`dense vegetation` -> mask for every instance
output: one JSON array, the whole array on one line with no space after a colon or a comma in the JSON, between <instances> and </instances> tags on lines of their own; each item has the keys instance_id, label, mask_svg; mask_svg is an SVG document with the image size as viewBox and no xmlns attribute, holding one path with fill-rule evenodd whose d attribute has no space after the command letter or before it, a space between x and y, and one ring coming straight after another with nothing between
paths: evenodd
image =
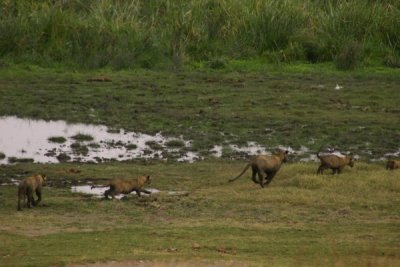
<instances>
[{"instance_id":1,"label":"dense vegetation","mask_svg":"<svg viewBox=\"0 0 400 267\"><path fill-rule=\"evenodd\" d=\"M111 67L115 69L122 69L142 67L147 68L179 68L185 65L207 64L214 68L224 67L230 60L258 58L271 63L286 62L334 62L339 69L352 69L359 66L382 65L393 67L400 67L400 0L355 0L351 1L331 0L223 0L219 1L207 0L162 0L156 1L138 0L132 1L110 0L81 0L33 1L23 0L17 1L5 0L0 3L0 58L3 64L25 62L46 66L63 65L85 68Z\"/></svg>"}]
</instances>

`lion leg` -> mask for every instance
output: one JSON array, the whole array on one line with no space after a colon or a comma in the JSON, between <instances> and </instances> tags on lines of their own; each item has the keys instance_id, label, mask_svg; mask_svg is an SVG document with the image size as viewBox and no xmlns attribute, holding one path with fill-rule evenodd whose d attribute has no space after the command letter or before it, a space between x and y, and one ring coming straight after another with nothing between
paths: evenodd
<instances>
[{"instance_id":1,"label":"lion leg","mask_svg":"<svg viewBox=\"0 0 400 267\"><path fill-rule=\"evenodd\" d=\"M35 201L34 201L32 189L28 188L26 195L27 193L27 207L30 208L31 208L31 204L33 206L35 205Z\"/></svg>"},{"instance_id":2,"label":"lion leg","mask_svg":"<svg viewBox=\"0 0 400 267\"><path fill-rule=\"evenodd\" d=\"M38 198L35 204L36 207L39 203L40 203L42 198L41 189L39 188L38 187L35 191Z\"/></svg>"},{"instance_id":3,"label":"lion leg","mask_svg":"<svg viewBox=\"0 0 400 267\"><path fill-rule=\"evenodd\" d=\"M17 210L19 211L23 210L21 208L21 202L20 204L21 200L21 196L22 195L18 194L18 199Z\"/></svg>"},{"instance_id":4,"label":"lion leg","mask_svg":"<svg viewBox=\"0 0 400 267\"><path fill-rule=\"evenodd\" d=\"M18 191L18 196L17 209L18 211L22 210L21 205L21 198L23 198L23 204L25 204L26 196L26 192L21 188L19 188Z\"/></svg>"},{"instance_id":5,"label":"lion leg","mask_svg":"<svg viewBox=\"0 0 400 267\"><path fill-rule=\"evenodd\" d=\"M151 194L151 192L145 189L141 189L140 191L147 194Z\"/></svg>"},{"instance_id":6,"label":"lion leg","mask_svg":"<svg viewBox=\"0 0 400 267\"><path fill-rule=\"evenodd\" d=\"M266 173L262 170L258 170L259 182L260 186L263 187L264 187L264 177L266 177Z\"/></svg>"},{"instance_id":7,"label":"lion leg","mask_svg":"<svg viewBox=\"0 0 400 267\"><path fill-rule=\"evenodd\" d=\"M319 174L323 174L323 165L320 165L317 171L317 176Z\"/></svg>"},{"instance_id":8,"label":"lion leg","mask_svg":"<svg viewBox=\"0 0 400 267\"><path fill-rule=\"evenodd\" d=\"M104 192L105 199L107 199L108 201L109 197L108 197L111 191L111 189L109 189Z\"/></svg>"},{"instance_id":9,"label":"lion leg","mask_svg":"<svg viewBox=\"0 0 400 267\"><path fill-rule=\"evenodd\" d=\"M141 196L141 193L139 189L134 189L134 190L139 197Z\"/></svg>"},{"instance_id":10,"label":"lion leg","mask_svg":"<svg viewBox=\"0 0 400 267\"><path fill-rule=\"evenodd\" d=\"M317 172L317 174L323 174L324 170L327 168L326 165L323 165L321 164L318 169Z\"/></svg>"},{"instance_id":11,"label":"lion leg","mask_svg":"<svg viewBox=\"0 0 400 267\"><path fill-rule=\"evenodd\" d=\"M278 172L269 172L268 174L267 172L267 177L265 183L265 185L268 185L272 180L276 174Z\"/></svg>"},{"instance_id":12,"label":"lion leg","mask_svg":"<svg viewBox=\"0 0 400 267\"><path fill-rule=\"evenodd\" d=\"M252 167L252 178L251 178L254 183L258 184L258 182L256 178L257 172L257 168L256 167Z\"/></svg>"}]
</instances>

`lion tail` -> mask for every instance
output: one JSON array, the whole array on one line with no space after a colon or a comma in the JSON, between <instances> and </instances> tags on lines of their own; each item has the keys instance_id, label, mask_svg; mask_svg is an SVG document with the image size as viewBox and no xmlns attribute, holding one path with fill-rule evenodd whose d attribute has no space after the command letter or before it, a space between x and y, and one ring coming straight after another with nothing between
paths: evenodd
<instances>
[{"instance_id":1,"label":"lion tail","mask_svg":"<svg viewBox=\"0 0 400 267\"><path fill-rule=\"evenodd\" d=\"M233 178L228 180L229 182L233 182L234 181L243 175L251 165L251 163L248 163L241 173L237 176Z\"/></svg>"}]
</instances>

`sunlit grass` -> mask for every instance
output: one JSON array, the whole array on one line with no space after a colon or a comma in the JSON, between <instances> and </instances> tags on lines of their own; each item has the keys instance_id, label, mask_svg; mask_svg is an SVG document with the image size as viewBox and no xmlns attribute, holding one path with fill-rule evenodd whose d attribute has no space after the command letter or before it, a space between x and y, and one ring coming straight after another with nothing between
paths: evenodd
<instances>
[{"instance_id":1,"label":"sunlit grass","mask_svg":"<svg viewBox=\"0 0 400 267\"><path fill-rule=\"evenodd\" d=\"M70 192L68 186L44 188L43 206L30 210L16 211L15 186L0 186L0 199L3 204L0 209L0 248L6 265L20 266L28 264L41 265L61 264L72 262L147 260L164 262L177 261L183 263L205 258L212 262L222 260L254 265L264 265L267 257L273 266L318 266L322 263L328 266L364 266L369 263L378 266L396 266L399 262L399 226L400 172L385 170L383 164L358 163L354 169L347 168L341 175L315 175L317 164L285 164L269 187L263 189L249 180L250 172L232 184L226 181L241 170L244 162L208 161L191 164L161 164L142 165L121 163L103 164L69 164L45 165L27 164L2 167L3 177L13 177L22 171L31 172L46 171L48 178L55 184L65 179L83 182L87 179L105 179L109 177L129 177L133 174L149 173L154 179L150 187L162 190L186 190L189 196L171 196L163 194L140 198L132 196L120 201L106 201ZM69 173L69 168L79 168L80 173ZM199 248L193 249L194 243Z\"/></svg>"}]
</instances>

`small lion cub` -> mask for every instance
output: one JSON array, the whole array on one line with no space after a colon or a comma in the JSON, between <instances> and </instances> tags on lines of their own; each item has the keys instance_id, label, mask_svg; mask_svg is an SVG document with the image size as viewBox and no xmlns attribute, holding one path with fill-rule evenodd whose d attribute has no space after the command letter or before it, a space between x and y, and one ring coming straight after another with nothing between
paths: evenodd
<instances>
[{"instance_id":1,"label":"small lion cub","mask_svg":"<svg viewBox=\"0 0 400 267\"><path fill-rule=\"evenodd\" d=\"M150 176L148 175L143 175L145 176L141 176L131 179L127 180L121 179L113 179L108 182L105 186L109 187L109 189L104 192L105 199L109 199L109 195L113 200L117 194L129 194L134 191L135 191L138 196L140 197L142 193L151 194L151 192L143 188L146 184L150 184L151 180ZM92 186L91 189L95 188L100 186Z\"/></svg>"},{"instance_id":2,"label":"small lion cub","mask_svg":"<svg viewBox=\"0 0 400 267\"><path fill-rule=\"evenodd\" d=\"M46 176L44 175L38 174L36 175L30 176L26 178L19 183L18 190L18 205L17 210L20 211L21 209L21 198L23 198L23 202L25 202L27 197L27 201L26 204L28 208L31 208L31 206L37 206L40 202L42 198L42 186L45 186L46 182ZM34 197L35 192L38 198L36 202L34 198Z\"/></svg>"}]
</instances>

